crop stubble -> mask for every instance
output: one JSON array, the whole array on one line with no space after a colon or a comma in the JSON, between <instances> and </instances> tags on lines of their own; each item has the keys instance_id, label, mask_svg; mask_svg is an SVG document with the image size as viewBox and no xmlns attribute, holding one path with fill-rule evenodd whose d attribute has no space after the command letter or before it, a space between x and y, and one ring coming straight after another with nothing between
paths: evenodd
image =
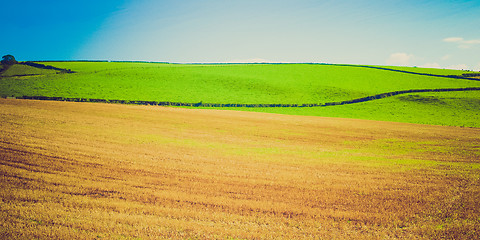
<instances>
[{"instance_id":1,"label":"crop stubble","mask_svg":"<svg viewBox=\"0 0 480 240\"><path fill-rule=\"evenodd\" d=\"M440 237L472 238L479 235L479 181L480 129L447 127L346 119L297 116L228 111L103 104L0 99L0 170L1 174L0 207L0 236L26 238L36 237L81 238L107 237L148 238L160 237L169 238L423 238Z\"/></svg>"}]
</instances>

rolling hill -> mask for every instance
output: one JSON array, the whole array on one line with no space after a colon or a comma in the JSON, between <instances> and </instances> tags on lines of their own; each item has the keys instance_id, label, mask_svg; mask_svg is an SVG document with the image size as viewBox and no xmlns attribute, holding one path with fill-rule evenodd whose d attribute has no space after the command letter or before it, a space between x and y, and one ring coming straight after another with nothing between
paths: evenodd
<instances>
[{"instance_id":1,"label":"rolling hill","mask_svg":"<svg viewBox=\"0 0 480 240\"><path fill-rule=\"evenodd\" d=\"M384 93L409 90L435 89L480 88L480 81L461 77L467 71L393 67L386 71L375 66L337 65L325 64L183 64L120 62L42 62L60 69L72 69L76 73L68 74L45 74L32 76L14 77L3 76L0 80L0 96L38 96L90 100L90 99L136 101L187 103L204 108L203 103L215 103L217 108L226 104L249 104L257 107L253 108L236 107L231 109L289 114L356 118L430 124L473 127L479 127L478 102L480 91L465 92L427 93L410 93L403 97L397 96L382 100L377 100L350 106L336 106L307 108L297 107L282 108L272 107L258 107L262 105L269 106L317 106L373 96ZM441 101L427 101L421 99L441 99ZM419 75L413 73L440 75L438 76Z\"/></svg>"}]
</instances>

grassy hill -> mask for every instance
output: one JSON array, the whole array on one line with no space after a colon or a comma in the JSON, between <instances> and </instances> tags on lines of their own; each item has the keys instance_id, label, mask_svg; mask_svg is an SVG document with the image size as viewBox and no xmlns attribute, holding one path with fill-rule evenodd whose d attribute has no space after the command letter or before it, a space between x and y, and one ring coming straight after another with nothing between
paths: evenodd
<instances>
[{"instance_id":1,"label":"grassy hill","mask_svg":"<svg viewBox=\"0 0 480 240\"><path fill-rule=\"evenodd\" d=\"M430 93L420 93L408 94L382 99L354 104L326 107L296 108L227 108L227 109L248 111L263 112L297 115L350 118L363 119L370 119L385 121L414 123L440 125L470 127L480 127L480 93L477 91L468 91L466 92Z\"/></svg>"},{"instance_id":2,"label":"grassy hill","mask_svg":"<svg viewBox=\"0 0 480 240\"><path fill-rule=\"evenodd\" d=\"M460 76L463 74L467 73L471 73L471 71L460 70L448 69L427 68L411 67L388 66L377 66L375 67L386 68L396 70L406 71L410 72L419 73L433 74L440 75L456 75Z\"/></svg>"},{"instance_id":3,"label":"grassy hill","mask_svg":"<svg viewBox=\"0 0 480 240\"><path fill-rule=\"evenodd\" d=\"M71 69L77 73L70 74L42 75L18 78L14 77L0 79L0 96L38 96L152 101L258 104L291 104L320 103L343 101L394 91L414 89L430 89L480 87L480 81L419 75L361 67L318 64L216 64L212 65L149 63L101 62L48 62L44 64L66 69ZM452 93L421 94L422 96L438 98L450 104L438 104L434 106L424 101L408 101L398 96L391 99L380 100L348 106L336 106L325 108L267 108L237 109L246 110L305 115L347 117L446 125L479 127L476 111L480 97L480 90L460 97ZM441 75L460 75L468 72L438 69L398 68L392 69ZM455 113L445 115L444 112Z\"/></svg>"},{"instance_id":4,"label":"grassy hill","mask_svg":"<svg viewBox=\"0 0 480 240\"><path fill-rule=\"evenodd\" d=\"M56 74L57 72L58 71L47 69L43 69L21 64L15 64L11 66L5 71L0 74L0 77L13 77L18 76L16 77L35 75L45 75Z\"/></svg>"}]
</instances>

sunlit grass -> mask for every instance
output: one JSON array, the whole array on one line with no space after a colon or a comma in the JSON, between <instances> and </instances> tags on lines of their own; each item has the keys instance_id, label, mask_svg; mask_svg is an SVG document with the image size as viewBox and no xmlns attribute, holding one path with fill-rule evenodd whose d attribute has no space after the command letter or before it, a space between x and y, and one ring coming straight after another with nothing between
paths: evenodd
<instances>
[{"instance_id":1,"label":"sunlit grass","mask_svg":"<svg viewBox=\"0 0 480 240\"><path fill-rule=\"evenodd\" d=\"M480 91L472 91L470 92L453 92L431 93L419 93L402 95L360 103L346 105L323 107L301 108L229 108L238 110L287 114L317 116L351 118L414 123L468 127L480 127Z\"/></svg>"},{"instance_id":2,"label":"sunlit grass","mask_svg":"<svg viewBox=\"0 0 480 240\"><path fill-rule=\"evenodd\" d=\"M246 64L232 65L188 65L145 63L119 63L55 62L50 64L57 67L71 69L78 72L73 74L59 74L55 76L38 76L20 79L0 79L0 94L6 96L44 96L109 99L157 101L223 103L267 104L272 103L296 104L311 103L321 103L348 100L386 92L412 89L469 87L480 86L480 82L467 80L430 77L364 68L323 65L295 64L277 65L250 65Z\"/></svg>"},{"instance_id":3,"label":"sunlit grass","mask_svg":"<svg viewBox=\"0 0 480 240\"><path fill-rule=\"evenodd\" d=\"M16 64L11 66L6 71L1 74L1 77L22 76L20 75L50 75L55 74L58 72L54 70L44 69L37 68L25 65ZM2 70L1 68L0 71Z\"/></svg>"},{"instance_id":4,"label":"sunlit grass","mask_svg":"<svg viewBox=\"0 0 480 240\"><path fill-rule=\"evenodd\" d=\"M202 102L206 103L287 104L322 103L349 100L387 92L412 89L425 89L479 87L480 81L423 76L359 67L311 64L251 64L199 65L152 63L86 62L50 62L45 64L73 70L77 73L0 78L0 96L43 96L81 98L183 102L195 103ZM479 127L480 91L471 92L421 93L403 95L367 102L341 106L297 108L230 108L236 110L241 110L288 114L354 118L389 121L471 127ZM464 73L456 70L391 67L397 69L417 72L450 75Z\"/></svg>"},{"instance_id":5,"label":"sunlit grass","mask_svg":"<svg viewBox=\"0 0 480 240\"><path fill-rule=\"evenodd\" d=\"M431 68L411 67L390 66L377 66L379 67L391 69L399 70L417 73L422 73L440 75L453 75L460 76L463 74L468 73L472 73L472 71L461 70L451 69Z\"/></svg>"}]
</instances>

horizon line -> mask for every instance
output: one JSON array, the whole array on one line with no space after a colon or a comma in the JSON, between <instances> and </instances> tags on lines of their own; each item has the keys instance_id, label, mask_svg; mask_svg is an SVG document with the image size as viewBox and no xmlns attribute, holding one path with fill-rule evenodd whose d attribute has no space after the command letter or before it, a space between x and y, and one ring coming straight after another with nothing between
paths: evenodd
<instances>
[{"instance_id":1,"label":"horizon line","mask_svg":"<svg viewBox=\"0 0 480 240\"><path fill-rule=\"evenodd\" d=\"M338 63L316 62L277 62L273 61L271 62L267 61L257 62L235 62L231 61L227 62L178 62L158 61L136 60L92 60L81 59L77 60L34 60L18 61L21 62L114 62L137 63L150 63L173 64L198 65L225 65L248 64L254 64L259 65L266 64L264 65L273 64L301 64L324 65L340 65L363 66L371 66L394 67L401 67L420 68L439 69L450 70L477 71L470 69L462 69L442 68L438 68L415 66L390 65L376 64L366 64L344 63Z\"/></svg>"}]
</instances>

